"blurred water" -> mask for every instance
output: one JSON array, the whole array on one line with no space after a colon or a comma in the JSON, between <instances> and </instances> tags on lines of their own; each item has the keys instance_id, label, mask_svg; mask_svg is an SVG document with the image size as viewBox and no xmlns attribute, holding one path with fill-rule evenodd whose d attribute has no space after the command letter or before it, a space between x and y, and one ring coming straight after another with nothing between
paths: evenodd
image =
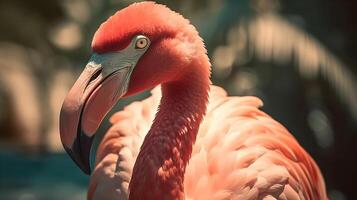
<instances>
[{"instance_id":1,"label":"blurred water","mask_svg":"<svg viewBox=\"0 0 357 200\"><path fill-rule=\"evenodd\" d=\"M31 156L10 152L0 152L0 199L9 200L24 200L73 199L86 199L86 190L89 177L82 173L79 169L66 154L50 154Z\"/></svg>"}]
</instances>

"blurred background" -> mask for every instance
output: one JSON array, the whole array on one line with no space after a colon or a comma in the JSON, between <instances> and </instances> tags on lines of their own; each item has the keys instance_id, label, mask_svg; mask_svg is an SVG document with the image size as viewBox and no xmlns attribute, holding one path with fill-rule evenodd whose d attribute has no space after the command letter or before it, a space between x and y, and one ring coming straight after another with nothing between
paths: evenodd
<instances>
[{"instance_id":1,"label":"blurred background","mask_svg":"<svg viewBox=\"0 0 357 200\"><path fill-rule=\"evenodd\" d=\"M350 0L181 0L161 0L158 1L183 14L197 27L206 44L213 65L212 78L214 84L222 86L232 95L254 95L262 98L265 103L263 109L287 127L316 160L324 175L331 200L356 199L354 179L357 179L357 159L355 145L357 138L357 91L356 87L357 61L356 47L357 43L357 2ZM15 0L0 0L0 195L0 199L21 200L54 199L85 199L88 177L81 172L64 152L60 141L58 127L59 110L64 97L89 58L91 39L98 26L111 14L136 1L130 0L35 0L31 1ZM119 110L124 105L148 95L144 94L119 103L115 110ZM108 125L107 121L101 128L100 132L104 133Z\"/></svg>"}]
</instances>

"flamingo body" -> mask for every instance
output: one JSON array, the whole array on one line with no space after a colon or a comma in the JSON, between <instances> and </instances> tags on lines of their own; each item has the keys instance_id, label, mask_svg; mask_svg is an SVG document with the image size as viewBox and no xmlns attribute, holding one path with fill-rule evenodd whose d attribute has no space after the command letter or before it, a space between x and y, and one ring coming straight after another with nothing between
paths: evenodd
<instances>
[{"instance_id":1,"label":"flamingo body","mask_svg":"<svg viewBox=\"0 0 357 200\"><path fill-rule=\"evenodd\" d=\"M256 199L287 199L291 200L314 199L327 199L324 182L318 167L313 160L284 127L265 113L258 109L263 104L261 100L255 97L229 97L221 87L212 86L206 116L200 127L192 153L192 156L186 169L184 183L185 199L191 200ZM152 92L152 96L140 102L134 102L121 111L114 114L111 118L112 126L105 136L98 150L96 167L91 179L89 194L89 199L115 199L119 196L123 199L128 199L128 187L131 177L134 164L144 139L154 119L161 96L160 88L155 88Z\"/></svg>"},{"instance_id":2,"label":"flamingo body","mask_svg":"<svg viewBox=\"0 0 357 200\"><path fill-rule=\"evenodd\" d=\"M67 96L62 107L60 119L61 138L67 152L84 172L90 173L89 154L94 135L105 115L121 97L126 97L161 84L161 89L155 89L152 96L140 102L135 102L116 114L111 119L113 126L104 137L97 151L95 168L91 177L88 195L88 199L173 200L211 200L238 199L243 200L258 199L327 200L323 178L318 167L312 159L285 128L266 114L258 109L263 103L256 97L228 97L223 89L211 85L210 76L210 64L203 41L194 27L182 16L166 7L152 2L144 2L132 5L118 12L101 25L94 37L92 47L94 54Z\"/></svg>"}]
</instances>

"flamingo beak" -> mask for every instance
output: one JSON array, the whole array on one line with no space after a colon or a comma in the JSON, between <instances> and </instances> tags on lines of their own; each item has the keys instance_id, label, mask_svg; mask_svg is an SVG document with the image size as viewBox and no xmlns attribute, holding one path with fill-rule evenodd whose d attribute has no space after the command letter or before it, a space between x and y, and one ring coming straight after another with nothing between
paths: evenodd
<instances>
[{"instance_id":1,"label":"flamingo beak","mask_svg":"<svg viewBox=\"0 0 357 200\"><path fill-rule=\"evenodd\" d=\"M62 143L66 151L74 161L86 174L90 174L90 152L94 135L101 123L103 119L106 115L116 103L127 91L131 73L136 65L137 60L131 60L120 54L116 53L114 54L104 55L94 54L82 73L69 92L63 103L60 115L60 134Z\"/></svg>"}]
</instances>

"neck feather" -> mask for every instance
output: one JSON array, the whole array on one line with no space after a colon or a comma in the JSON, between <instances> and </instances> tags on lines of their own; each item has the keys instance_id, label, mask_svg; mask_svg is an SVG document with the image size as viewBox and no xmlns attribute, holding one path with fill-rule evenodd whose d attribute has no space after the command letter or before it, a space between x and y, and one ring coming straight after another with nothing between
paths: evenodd
<instances>
[{"instance_id":1,"label":"neck feather","mask_svg":"<svg viewBox=\"0 0 357 200\"><path fill-rule=\"evenodd\" d=\"M129 200L134 200L145 199L149 200L158 199L184 199L184 194L183 185L185 169L192 152L192 147L195 141L199 126L205 114L208 99L209 85L210 85L209 74L210 64L205 54L204 59L190 67L191 70L185 73L181 79L173 82L162 84L162 97L157 115L142 145L133 170L133 173L129 188L130 188Z\"/></svg>"}]
</instances>

